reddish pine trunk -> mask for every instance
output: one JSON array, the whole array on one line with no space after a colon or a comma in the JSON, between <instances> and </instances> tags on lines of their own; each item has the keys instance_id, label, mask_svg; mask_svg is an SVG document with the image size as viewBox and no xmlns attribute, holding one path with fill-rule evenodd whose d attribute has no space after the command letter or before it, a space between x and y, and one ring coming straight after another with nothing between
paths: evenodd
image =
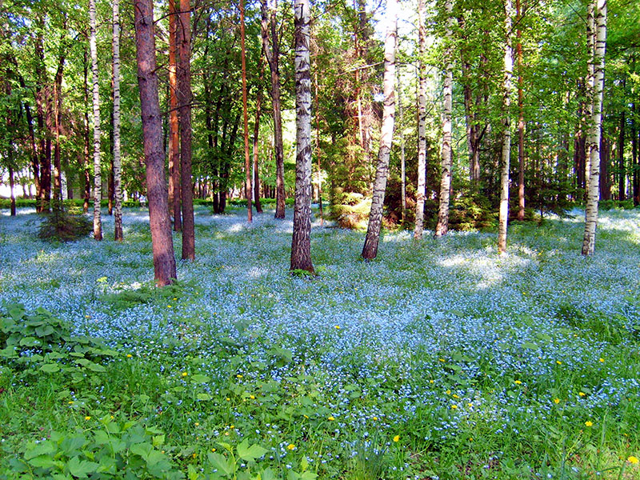
<instances>
[{"instance_id":1,"label":"reddish pine trunk","mask_svg":"<svg viewBox=\"0 0 640 480\"><path fill-rule=\"evenodd\" d=\"M182 225L181 188L180 165L179 127L178 112L177 85L177 67L176 63L177 49L177 27L178 23L177 19L176 0L169 0L169 102L170 106L169 123L169 200L174 219L174 231L182 231Z\"/></svg>"},{"instance_id":2,"label":"reddish pine trunk","mask_svg":"<svg viewBox=\"0 0 640 480\"><path fill-rule=\"evenodd\" d=\"M153 16L153 0L134 0L139 92L140 91L144 149L146 166L146 179L151 231L154 268L156 284L160 286L171 284L176 277L176 266L168 207L168 196L165 182L162 119L159 103Z\"/></svg>"}]
</instances>

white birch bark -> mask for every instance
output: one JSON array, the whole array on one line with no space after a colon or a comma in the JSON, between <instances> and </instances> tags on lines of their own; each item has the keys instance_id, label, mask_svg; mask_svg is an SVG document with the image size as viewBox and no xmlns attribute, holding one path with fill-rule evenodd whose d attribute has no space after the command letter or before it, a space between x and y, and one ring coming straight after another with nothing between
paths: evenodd
<instances>
[{"instance_id":1,"label":"white birch bark","mask_svg":"<svg viewBox=\"0 0 640 480\"><path fill-rule=\"evenodd\" d=\"M504 4L505 8L505 45L504 60L503 83L503 122L504 128L501 161L501 173L500 180L501 190L499 212L498 249L498 254L503 255L506 251L507 230L509 211L509 184L510 180L509 175L510 158L511 136L511 124L509 112L513 87L512 83L513 67L512 29L513 7L511 0L505 0Z\"/></svg>"},{"instance_id":2,"label":"white birch bark","mask_svg":"<svg viewBox=\"0 0 640 480\"><path fill-rule=\"evenodd\" d=\"M441 177L438 219L434 236L439 237L445 235L448 231L450 198L452 167L452 92L453 78L452 74L453 66L453 23L454 21L452 13L453 8L452 0L446 0L445 6L447 17L447 21L445 59L446 62L443 91L444 100L443 111L442 136L441 159Z\"/></svg>"},{"instance_id":3,"label":"white birch bark","mask_svg":"<svg viewBox=\"0 0 640 480\"><path fill-rule=\"evenodd\" d=\"M296 94L296 140L297 144L296 163L296 176L295 197L291 259L290 270L305 270L313 273L314 269L312 264L310 246L311 220L311 203L312 185L311 181L312 167L311 142L311 84L309 42L310 36L310 5L309 0L296 0L294 5L295 25L295 72Z\"/></svg>"},{"instance_id":4,"label":"white birch bark","mask_svg":"<svg viewBox=\"0 0 640 480\"><path fill-rule=\"evenodd\" d=\"M594 84L590 126L587 144L589 149L587 161L589 174L587 190L587 201L585 215L585 226L582 255L593 255L595 251L596 232L598 216L600 162L600 148L604 82L606 40L607 0L594 0L595 32L595 41L593 53Z\"/></svg>"},{"instance_id":5,"label":"white birch bark","mask_svg":"<svg viewBox=\"0 0 640 480\"><path fill-rule=\"evenodd\" d=\"M122 214L121 164L120 108L120 29L119 6L119 0L113 0L113 39L112 43L113 49L113 137L114 141L113 154L114 184L114 194L115 198L114 213L114 221L115 225L114 238L117 241L123 241Z\"/></svg>"},{"instance_id":6,"label":"white birch bark","mask_svg":"<svg viewBox=\"0 0 640 480\"><path fill-rule=\"evenodd\" d=\"M92 67L92 79L94 135L94 203L93 226L94 239L98 240L102 240L101 210L100 208L102 183L101 185L101 156L100 139L101 135L100 124L100 113L99 80L96 37L96 11L95 0L89 0L90 32L90 51Z\"/></svg>"},{"instance_id":7,"label":"white birch bark","mask_svg":"<svg viewBox=\"0 0 640 480\"><path fill-rule=\"evenodd\" d=\"M418 7L418 20L419 24L418 29L419 36L418 63L418 170L418 182L416 196L416 204L415 221L414 238L421 239L423 234L424 226L424 207L426 195L426 98L427 84L425 63L426 49L426 30L425 21L426 13L425 0L419 0Z\"/></svg>"},{"instance_id":8,"label":"white birch bark","mask_svg":"<svg viewBox=\"0 0 640 480\"><path fill-rule=\"evenodd\" d=\"M591 0L588 6L587 13L587 48L588 52L587 69L587 76L585 84L586 90L586 103L585 114L588 124L592 123L595 89L595 54L596 36L595 11L595 0ZM588 193L589 188L590 174L590 156L592 138L590 134L590 127L588 127L587 137L585 140L586 159L585 164L585 189Z\"/></svg>"},{"instance_id":9,"label":"white birch bark","mask_svg":"<svg viewBox=\"0 0 640 480\"><path fill-rule=\"evenodd\" d=\"M383 89L384 103L381 136L373 193L372 203L365 242L361 256L367 260L374 259L377 254L382 221L384 200L388 174L390 153L393 137L396 104L395 99L395 91L396 69L395 62L397 39L397 0L387 0L387 17L388 25L385 40L384 71L384 85Z\"/></svg>"}]
</instances>

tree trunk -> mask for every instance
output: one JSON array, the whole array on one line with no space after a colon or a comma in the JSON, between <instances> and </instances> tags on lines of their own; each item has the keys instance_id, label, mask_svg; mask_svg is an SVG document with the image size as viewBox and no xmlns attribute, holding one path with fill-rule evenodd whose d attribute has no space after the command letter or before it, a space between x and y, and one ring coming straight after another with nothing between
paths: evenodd
<instances>
[{"instance_id":1,"label":"tree trunk","mask_svg":"<svg viewBox=\"0 0 640 480\"><path fill-rule=\"evenodd\" d=\"M399 132L400 142L401 184L401 226L406 224L407 205L406 194L406 169L405 146L405 141L403 127L403 114L401 90L398 90L398 111L400 130ZM400 78L398 74L398 85L400 85Z\"/></svg>"},{"instance_id":2,"label":"tree trunk","mask_svg":"<svg viewBox=\"0 0 640 480\"><path fill-rule=\"evenodd\" d=\"M513 57L511 37L513 8L511 0L505 0L504 4L505 8L505 45L503 81L503 124L504 128L501 159L500 192L499 222L498 241L498 254L502 255L506 253L507 230L509 211L509 173L511 142L511 126L509 110L511 102L513 67Z\"/></svg>"},{"instance_id":3,"label":"tree trunk","mask_svg":"<svg viewBox=\"0 0 640 480\"><path fill-rule=\"evenodd\" d=\"M191 109L192 94L191 89L191 71L190 67L191 53L191 28L190 21L191 15L190 0L180 0L180 13L178 19L177 37L178 41L178 72L177 79L178 89L177 93L179 105L180 149L181 177L182 221L182 259L195 260L195 239L192 182L192 148Z\"/></svg>"},{"instance_id":4,"label":"tree trunk","mask_svg":"<svg viewBox=\"0 0 640 480\"><path fill-rule=\"evenodd\" d=\"M589 44L594 49L589 52L590 61L593 65L594 77L591 114L591 121L588 144L589 148L588 156L589 176L585 217L585 229L582 250L583 255L593 255L595 251L596 231L598 216L600 154L600 144L602 117L606 39L606 23L607 7L606 0L593 0L592 8L594 12L595 22L595 31Z\"/></svg>"},{"instance_id":5,"label":"tree trunk","mask_svg":"<svg viewBox=\"0 0 640 480\"><path fill-rule=\"evenodd\" d=\"M633 178L633 196L634 206L638 206L640 203L640 166L638 160L638 133L636 121L636 102L632 103L631 128L632 154Z\"/></svg>"},{"instance_id":6,"label":"tree trunk","mask_svg":"<svg viewBox=\"0 0 640 480\"><path fill-rule=\"evenodd\" d=\"M426 131L427 119L427 76L425 62L424 58L427 52L427 30L425 24L426 11L425 0L419 0L418 3L418 189L416 192L416 224L413 233L413 237L420 240L424 231L424 204L427 194L427 135Z\"/></svg>"},{"instance_id":7,"label":"tree trunk","mask_svg":"<svg viewBox=\"0 0 640 480\"><path fill-rule=\"evenodd\" d=\"M169 121L169 198L170 206L174 219L174 231L182 231L182 225L181 186L180 165L179 125L178 114L177 83L177 71L176 67L177 63L177 27L178 23L177 18L176 0L169 0L169 102L170 106Z\"/></svg>"},{"instance_id":8,"label":"tree trunk","mask_svg":"<svg viewBox=\"0 0 640 480\"><path fill-rule=\"evenodd\" d=\"M113 136L114 140L113 151L113 178L115 207L114 210L114 237L115 241L123 241L122 214L121 164L120 110L120 29L119 6L119 0L113 0L113 107Z\"/></svg>"},{"instance_id":9,"label":"tree trunk","mask_svg":"<svg viewBox=\"0 0 640 480\"><path fill-rule=\"evenodd\" d=\"M296 141L297 145L296 162L296 181L291 258L290 270L305 270L313 274L314 270L312 263L310 239L311 227L311 201L312 187L311 180L312 166L311 143L311 86L309 46L310 32L309 22L310 16L310 5L309 0L296 0L294 5L295 21L295 72L296 94Z\"/></svg>"},{"instance_id":10,"label":"tree trunk","mask_svg":"<svg viewBox=\"0 0 640 480\"><path fill-rule=\"evenodd\" d=\"M622 201L626 199L626 169L624 156L625 138L625 129L626 117L625 112L623 109L620 115L620 127L618 149L618 168L619 172L618 187L618 200ZM626 83L623 80L623 87Z\"/></svg>"},{"instance_id":11,"label":"tree trunk","mask_svg":"<svg viewBox=\"0 0 640 480\"><path fill-rule=\"evenodd\" d=\"M83 134L84 146L84 192L83 213L87 214L89 209L89 203L91 195L91 173L90 138L89 102L89 95L88 64L87 53L85 49L84 54L83 70L84 78L83 87L84 85L84 100L85 104L83 109L84 113L84 130Z\"/></svg>"},{"instance_id":12,"label":"tree trunk","mask_svg":"<svg viewBox=\"0 0 640 480\"><path fill-rule=\"evenodd\" d=\"M369 219L367 233L361 256L366 260L374 259L377 255L382 221L384 200L389 166L389 160L393 137L395 110L395 91L396 69L395 62L397 39L397 0L387 0L387 17L388 25L385 40L384 65L384 102L380 145L373 194L372 204Z\"/></svg>"},{"instance_id":13,"label":"tree trunk","mask_svg":"<svg viewBox=\"0 0 640 480\"><path fill-rule=\"evenodd\" d=\"M9 157L8 159L10 164L8 168L9 173L10 193L10 215L15 217L17 213L16 210L16 202L14 188L15 184L14 177L14 170L11 165L12 160L11 155L12 157L11 150L12 146L9 146Z\"/></svg>"},{"instance_id":14,"label":"tree trunk","mask_svg":"<svg viewBox=\"0 0 640 480\"><path fill-rule=\"evenodd\" d=\"M320 144L319 101L319 97L317 73L317 68L314 76L315 82L315 109L316 131L316 154L317 158L318 180L318 187L319 215L322 227L324 224L322 190L322 173L320 155Z\"/></svg>"},{"instance_id":15,"label":"tree trunk","mask_svg":"<svg viewBox=\"0 0 640 480\"><path fill-rule=\"evenodd\" d=\"M262 213L263 211L260 200L260 190L259 167L259 140L260 120L263 97L262 83L263 77L263 63L261 58L260 73L260 77L258 83L258 89L256 101L256 115L254 124L253 145L253 161L254 183L253 181L255 204L257 213Z\"/></svg>"},{"instance_id":16,"label":"tree trunk","mask_svg":"<svg viewBox=\"0 0 640 480\"><path fill-rule=\"evenodd\" d=\"M279 57L280 52L279 47L279 40L276 27L276 19L277 5L276 0L271 0L270 13L267 4L267 0L261 0L262 25L261 29L263 48L266 57L270 67L271 77L271 93L273 109L274 125L274 146L276 161L276 207L275 218L280 219L285 219L285 195L284 172L284 156L282 130L280 90Z\"/></svg>"},{"instance_id":17,"label":"tree trunk","mask_svg":"<svg viewBox=\"0 0 640 480\"><path fill-rule=\"evenodd\" d=\"M599 183L599 191L600 189L599 198L602 200L611 200L611 185L609 172L609 168L611 156L611 144L607 138L601 138L600 147L600 160Z\"/></svg>"},{"instance_id":18,"label":"tree trunk","mask_svg":"<svg viewBox=\"0 0 640 480\"><path fill-rule=\"evenodd\" d=\"M518 26L516 33L517 41L518 77L518 108L519 112L518 129L518 160L519 164L518 187L518 192L519 206L517 219L521 221L525 220L525 187L524 183L525 179L525 160L524 143L525 123L524 119L523 66L522 29L519 27L522 20L521 0L516 0L516 11Z\"/></svg>"},{"instance_id":19,"label":"tree trunk","mask_svg":"<svg viewBox=\"0 0 640 480\"><path fill-rule=\"evenodd\" d=\"M445 51L445 73L443 93L444 98L443 115L443 124L442 129L443 133L441 153L441 168L442 166L441 178L438 219L434 236L439 237L445 235L448 231L449 213L452 167L452 88L453 80L452 76L453 64L453 33L452 0L446 0L445 6L447 17L447 28L446 39L447 45Z\"/></svg>"},{"instance_id":20,"label":"tree trunk","mask_svg":"<svg viewBox=\"0 0 640 480\"><path fill-rule=\"evenodd\" d=\"M61 148L60 139L62 127L62 85L66 55L66 47L64 39L66 35L66 26L67 22L65 16L63 22L63 32L60 39L60 51L54 83L53 108L54 108L54 134L55 138L54 153L54 188L53 197L57 208L62 208L62 185Z\"/></svg>"},{"instance_id":21,"label":"tree trunk","mask_svg":"<svg viewBox=\"0 0 640 480\"><path fill-rule=\"evenodd\" d=\"M100 127L99 80L96 37L96 9L95 0L89 0L90 30L90 50L92 67L93 89L92 101L93 109L94 135L93 145L94 149L93 160L94 158L94 203L93 226L94 239L99 241L103 238L102 234L101 215L101 163L100 159L101 153L100 140L101 132Z\"/></svg>"},{"instance_id":22,"label":"tree trunk","mask_svg":"<svg viewBox=\"0 0 640 480\"><path fill-rule=\"evenodd\" d=\"M158 286L170 285L176 278L176 267L168 206L168 198L164 168L165 157L162 145L162 116L159 105L153 14L153 0L134 0L135 23L139 90L140 94L144 149L146 166L146 176L155 280Z\"/></svg>"},{"instance_id":23,"label":"tree trunk","mask_svg":"<svg viewBox=\"0 0 640 480\"><path fill-rule=\"evenodd\" d=\"M246 55L245 38L245 11L244 0L240 0L239 4L240 14L241 46L242 83L243 112L244 146L245 170L245 194L247 201L247 219L248 223L252 223L252 182L251 161L249 149L249 133L248 118L247 95Z\"/></svg>"}]
</instances>

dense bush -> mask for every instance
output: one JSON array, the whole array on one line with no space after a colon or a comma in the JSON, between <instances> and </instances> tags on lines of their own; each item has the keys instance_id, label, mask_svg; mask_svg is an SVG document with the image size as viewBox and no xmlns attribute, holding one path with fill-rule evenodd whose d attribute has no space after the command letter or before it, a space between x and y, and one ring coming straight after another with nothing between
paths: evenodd
<instances>
[{"instance_id":1,"label":"dense bush","mask_svg":"<svg viewBox=\"0 0 640 480\"><path fill-rule=\"evenodd\" d=\"M87 217L80 215L74 215L67 213L62 208L55 208L51 214L47 214L45 218L39 227L38 233L38 237L44 240L65 242L77 240L87 236L92 230L92 221Z\"/></svg>"}]
</instances>

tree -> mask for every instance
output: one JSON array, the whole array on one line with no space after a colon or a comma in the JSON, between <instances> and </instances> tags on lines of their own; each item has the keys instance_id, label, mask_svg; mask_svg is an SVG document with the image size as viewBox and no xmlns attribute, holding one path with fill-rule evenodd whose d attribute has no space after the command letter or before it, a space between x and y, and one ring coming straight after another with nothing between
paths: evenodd
<instances>
[{"instance_id":1,"label":"tree","mask_svg":"<svg viewBox=\"0 0 640 480\"><path fill-rule=\"evenodd\" d=\"M264 53L270 66L271 78L271 93L273 109L274 131L274 147L276 162L276 204L275 219L285 219L285 195L284 172L284 152L282 132L281 101L279 64L280 52L280 42L276 26L277 0L271 0L269 8L266 0L261 0L261 33Z\"/></svg>"},{"instance_id":2,"label":"tree","mask_svg":"<svg viewBox=\"0 0 640 480\"><path fill-rule=\"evenodd\" d=\"M523 74L523 60L522 31L521 24L523 19L521 5L521 0L516 0L516 8L517 28L516 33L517 43L516 47L518 63L518 109L519 113L518 124L518 163L519 167L518 180L518 194L519 206L517 219L521 221L525 220L525 171L524 158L525 154L524 149L524 135L525 131L524 110L524 96L523 87L524 83Z\"/></svg>"},{"instance_id":3,"label":"tree","mask_svg":"<svg viewBox=\"0 0 640 480\"><path fill-rule=\"evenodd\" d=\"M169 0L169 110L169 188L168 193L174 220L174 231L182 231L182 221L180 159L179 124L178 114L177 81L177 26L178 26L176 2L180 0Z\"/></svg>"},{"instance_id":4,"label":"tree","mask_svg":"<svg viewBox=\"0 0 640 480\"><path fill-rule=\"evenodd\" d=\"M366 260L375 259L377 253L382 222L384 200L388 175L390 154L393 137L395 109L395 90L396 72L395 60L397 41L397 0L388 0L386 16L388 24L385 39L384 64L384 102L380 144L373 192L373 196L366 237L361 256Z\"/></svg>"},{"instance_id":5,"label":"tree","mask_svg":"<svg viewBox=\"0 0 640 480\"><path fill-rule=\"evenodd\" d=\"M181 173L182 227L182 259L195 260L195 239L192 185L192 141L191 108L192 95L191 88L191 19L190 0L180 0L180 12L178 19L177 37L178 41L178 70L177 81L178 87L177 94L179 106L180 152Z\"/></svg>"},{"instance_id":6,"label":"tree","mask_svg":"<svg viewBox=\"0 0 640 480\"><path fill-rule=\"evenodd\" d=\"M513 61L513 57L511 37L513 9L511 0L505 0L504 4L505 12L505 24L504 28L505 34L504 63L502 92L503 96L503 133L501 163L500 184L500 189L501 193L500 198L498 244L498 253L502 254L506 253L507 228L509 212L509 177L511 134L511 126L509 109L510 105L512 89Z\"/></svg>"},{"instance_id":7,"label":"tree","mask_svg":"<svg viewBox=\"0 0 640 480\"><path fill-rule=\"evenodd\" d=\"M139 93L140 93L146 175L155 280L158 286L164 286L172 283L176 277L176 266L168 207L168 195L165 183L162 117L159 104L153 14L153 0L134 0Z\"/></svg>"},{"instance_id":8,"label":"tree","mask_svg":"<svg viewBox=\"0 0 640 480\"><path fill-rule=\"evenodd\" d=\"M245 11L244 0L240 0L239 6L240 10L241 48L242 80L243 117L244 139L245 176L245 194L247 201L247 222L252 223L252 185L251 162L249 150L249 135L247 97L247 77L245 35Z\"/></svg>"},{"instance_id":9,"label":"tree","mask_svg":"<svg viewBox=\"0 0 640 480\"><path fill-rule=\"evenodd\" d=\"M92 71L92 93L93 117L94 127L93 144L94 152L93 156L94 160L94 200L93 229L94 239L99 241L102 240L101 210L101 191L102 187L101 178L101 150L100 108L99 85L99 78L96 36L96 11L95 0L89 0L90 30L90 48Z\"/></svg>"},{"instance_id":10,"label":"tree","mask_svg":"<svg viewBox=\"0 0 640 480\"><path fill-rule=\"evenodd\" d=\"M453 20L452 11L453 9L452 0L446 0L445 5L445 10L447 19L446 44L444 56L446 64L445 68L443 94L444 98L442 132L441 163L441 180L439 202L438 221L436 226L435 235L437 237L444 236L448 231L449 225L449 209L452 171L452 99L453 77L452 73L453 67Z\"/></svg>"},{"instance_id":11,"label":"tree","mask_svg":"<svg viewBox=\"0 0 640 480\"><path fill-rule=\"evenodd\" d=\"M296 181L291 260L291 270L304 270L313 273L314 269L312 264L310 249L311 215L311 201L312 187L311 182L312 166L311 143L311 84L309 47L310 31L309 23L310 13L310 7L309 0L296 0L294 7L295 17L295 67L296 89Z\"/></svg>"},{"instance_id":12,"label":"tree","mask_svg":"<svg viewBox=\"0 0 640 480\"><path fill-rule=\"evenodd\" d=\"M418 7L418 33L419 37L418 56L418 168L418 180L416 196L416 205L414 238L421 239L423 234L424 226L424 207L426 195L426 172L427 168L426 157L427 153L426 130L426 104L427 84L425 60L426 52L425 0L419 0Z\"/></svg>"},{"instance_id":13,"label":"tree","mask_svg":"<svg viewBox=\"0 0 640 480\"><path fill-rule=\"evenodd\" d=\"M120 31L119 8L119 0L113 0L113 136L114 140L113 157L115 207L114 212L114 222L115 226L114 237L116 241L123 241L122 214L121 164L120 106Z\"/></svg>"},{"instance_id":14,"label":"tree","mask_svg":"<svg viewBox=\"0 0 640 480\"><path fill-rule=\"evenodd\" d=\"M593 0L592 7L594 14L594 20L595 28L588 43L590 48L589 59L593 66L593 86L590 90L592 94L590 99L591 105L591 122L589 131L588 148L588 169L589 175L588 180L587 201L585 215L585 227L582 254L586 256L594 254L598 216L599 185L600 167L600 148L603 102L606 41L607 27L607 0Z\"/></svg>"}]
</instances>

